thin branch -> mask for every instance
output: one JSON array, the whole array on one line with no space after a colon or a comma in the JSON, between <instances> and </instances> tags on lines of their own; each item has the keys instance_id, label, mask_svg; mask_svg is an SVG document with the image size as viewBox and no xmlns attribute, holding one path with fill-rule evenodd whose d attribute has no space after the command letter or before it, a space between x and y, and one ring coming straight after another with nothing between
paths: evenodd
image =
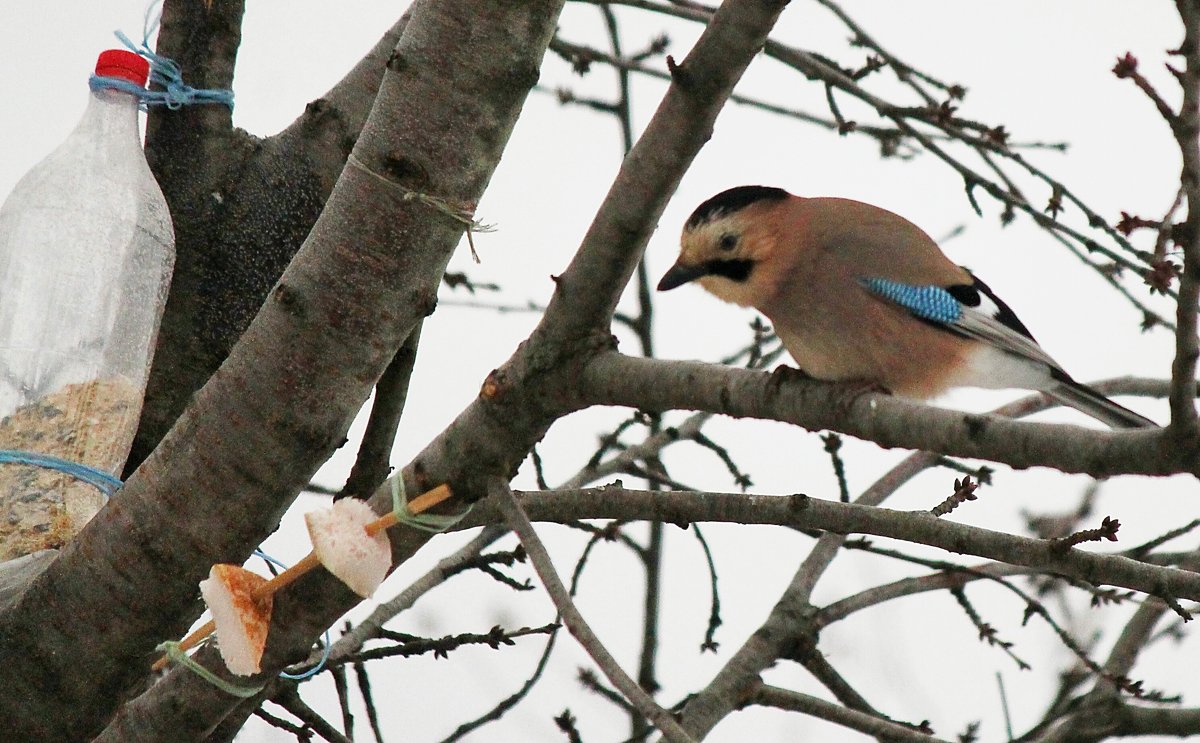
<instances>
[{"instance_id":1,"label":"thin branch","mask_svg":"<svg viewBox=\"0 0 1200 743\"><path fill-rule=\"evenodd\" d=\"M396 641L397 644L360 651L349 658L348 662L357 664L372 660L394 657L408 657L430 653L435 657L446 658L451 651L470 645L485 645L497 650L501 645L508 646L515 645L514 639L536 634L550 634L559 627L555 622L535 628L525 627L517 630L507 631L497 624L488 633L464 633L435 639L405 636L389 631L382 631L380 639Z\"/></svg>"},{"instance_id":2,"label":"thin branch","mask_svg":"<svg viewBox=\"0 0 1200 743\"><path fill-rule=\"evenodd\" d=\"M899 511L856 503L846 504L811 498L803 495L779 496L691 492L652 492L610 487L568 491L544 491L522 494L522 505L534 520L560 523L574 518L651 519L680 524L711 521L782 525L797 529L817 529L837 534L858 533L886 537L1034 569L1093 584L1118 586L1155 596L1200 601L1200 573L1137 561L1118 554L1102 554L1071 548L1065 550L1048 540L1033 539L934 518L926 513ZM498 503L491 499L478 506L463 527L499 519Z\"/></svg>"},{"instance_id":3,"label":"thin branch","mask_svg":"<svg viewBox=\"0 0 1200 743\"><path fill-rule=\"evenodd\" d=\"M345 667L335 667L330 669L330 674L334 681L335 691L341 715L343 732L347 740L352 740L354 733L354 717L350 707L349 686ZM292 686L290 691L286 688L277 695L275 701L287 707L289 700L299 701L298 687Z\"/></svg>"},{"instance_id":4,"label":"thin branch","mask_svg":"<svg viewBox=\"0 0 1200 743\"><path fill-rule=\"evenodd\" d=\"M700 646L701 651L710 651L715 653L719 647L715 639L716 630L723 622L720 611L720 596L718 588L718 577L714 557L706 539L699 525L693 523L691 530L696 538L704 554L709 574L710 584L710 613L704 639Z\"/></svg>"},{"instance_id":5,"label":"thin branch","mask_svg":"<svg viewBox=\"0 0 1200 743\"><path fill-rule=\"evenodd\" d=\"M442 743L449 743L455 741L487 724L500 718L525 698L541 678L560 633L556 630L551 633L531 675L526 679L518 690L499 702L491 709L482 715L458 726L452 734L444 739ZM571 597L575 595L585 566L592 551L604 538L600 532L594 532L579 557L574 568L568 593ZM556 622L562 618L556 615Z\"/></svg>"},{"instance_id":6,"label":"thin branch","mask_svg":"<svg viewBox=\"0 0 1200 743\"><path fill-rule=\"evenodd\" d=\"M910 743L949 743L944 740L904 725L869 714L853 710L810 695L764 684L760 686L752 698L751 703L810 715L883 740Z\"/></svg>"},{"instance_id":7,"label":"thin branch","mask_svg":"<svg viewBox=\"0 0 1200 743\"><path fill-rule=\"evenodd\" d=\"M846 708L879 718L886 717L865 699L829 661L824 654L815 649L816 635L807 628L796 634L801 636L798 645L802 646L801 651L789 659L798 661L812 676L835 696Z\"/></svg>"},{"instance_id":8,"label":"thin branch","mask_svg":"<svg viewBox=\"0 0 1200 743\"><path fill-rule=\"evenodd\" d=\"M966 569L943 570L925 575L901 579L889 583L868 588L825 606L818 611L816 621L819 626L823 627L843 619L856 612L870 608L890 600L922 593L956 588L977 580L1029 574L1033 572L1030 568L1002 563L990 563Z\"/></svg>"},{"instance_id":9,"label":"thin branch","mask_svg":"<svg viewBox=\"0 0 1200 743\"><path fill-rule=\"evenodd\" d=\"M844 461L839 453L842 445L842 438L835 433L831 432L821 435L821 439L824 445L824 450L830 455L831 463L838 485L840 502L851 502Z\"/></svg>"},{"instance_id":10,"label":"thin branch","mask_svg":"<svg viewBox=\"0 0 1200 743\"><path fill-rule=\"evenodd\" d=\"M599 696L625 713L643 719L640 714L619 692L604 685L592 670L580 668L577 677L581 686L588 691ZM634 729L631 739L644 738L653 728L648 728L644 731Z\"/></svg>"},{"instance_id":11,"label":"thin branch","mask_svg":"<svg viewBox=\"0 0 1200 743\"><path fill-rule=\"evenodd\" d=\"M457 574L459 566L474 559L487 547L509 532L501 526L493 526L484 529L472 540L455 552L439 561L435 567L413 582L392 599L375 608L370 615L344 634L330 647L329 662L335 664L342 663L361 650L367 641L378 637L383 625L415 604L418 599L442 584L450 577Z\"/></svg>"},{"instance_id":12,"label":"thin branch","mask_svg":"<svg viewBox=\"0 0 1200 743\"><path fill-rule=\"evenodd\" d=\"M489 723L499 719L519 702L523 700L541 678L546 667L558 637L558 631L550 634L532 673L525 680L518 690L499 702L485 713L473 719L459 725L452 733L442 740L442 743L449 743L460 740L465 736Z\"/></svg>"},{"instance_id":13,"label":"thin branch","mask_svg":"<svg viewBox=\"0 0 1200 743\"><path fill-rule=\"evenodd\" d=\"M270 714L260 707L254 710L253 715L262 720L272 727L290 733L295 736L297 740L303 743L307 743L312 740L313 732L307 725L297 725L275 715Z\"/></svg>"},{"instance_id":14,"label":"thin branch","mask_svg":"<svg viewBox=\"0 0 1200 743\"><path fill-rule=\"evenodd\" d=\"M295 686L287 686L273 701L281 706L329 743L352 743L352 739L342 734L302 700Z\"/></svg>"},{"instance_id":15,"label":"thin branch","mask_svg":"<svg viewBox=\"0 0 1200 743\"><path fill-rule=\"evenodd\" d=\"M357 663L352 666L361 698L366 709L369 724L376 743L383 743L383 735L372 690L370 676L366 669L365 664Z\"/></svg>"},{"instance_id":16,"label":"thin branch","mask_svg":"<svg viewBox=\"0 0 1200 743\"><path fill-rule=\"evenodd\" d=\"M666 82L671 80L670 74L655 67L612 55L601 50L583 45L572 43L556 37L549 48L569 62L577 60L597 61L618 69L636 72L641 75ZM837 123L831 119L769 102L758 98L734 93L728 98L731 102L818 126L831 130L837 130ZM899 132L867 126L865 133L872 134L877 138L894 137Z\"/></svg>"},{"instance_id":17,"label":"thin branch","mask_svg":"<svg viewBox=\"0 0 1200 743\"><path fill-rule=\"evenodd\" d=\"M401 415L405 407L409 384L415 364L423 322L418 323L393 358L375 386L375 395L367 425L354 465L342 490L335 498L349 497L366 498L384 482L390 472L390 458Z\"/></svg>"},{"instance_id":18,"label":"thin branch","mask_svg":"<svg viewBox=\"0 0 1200 743\"><path fill-rule=\"evenodd\" d=\"M503 514L510 528L518 535L547 591L568 629L595 661L605 675L640 712L663 733L666 739L675 743L684 743L692 740L668 712L664 710L624 672L592 631L574 604L559 578L547 553L520 504L506 483L494 477L489 486L490 495Z\"/></svg>"},{"instance_id":19,"label":"thin branch","mask_svg":"<svg viewBox=\"0 0 1200 743\"><path fill-rule=\"evenodd\" d=\"M1200 474L1200 438L1183 443L1159 430L1109 432L1064 425L1021 423L993 416L952 411L878 394L866 394L850 385L839 385L804 379L782 380L769 374L696 362L655 360L623 356L614 352L595 359L587 368L580 384L582 394L593 404L622 405L655 412L676 409L703 410L790 422L811 430L830 429L869 440L884 446L934 451L951 456L994 460L1017 467L1048 466L1070 473L1085 473L1100 477L1122 474ZM1047 401L1030 398L1028 404L1048 405Z\"/></svg>"},{"instance_id":20,"label":"thin branch","mask_svg":"<svg viewBox=\"0 0 1200 743\"><path fill-rule=\"evenodd\" d=\"M928 83L954 98L962 98L965 92L962 86L947 84L917 70L903 62L886 50L838 5L830 0L816 0L822 5L832 11L853 34L852 43L856 46L869 48L877 54L895 74L897 78L903 82L922 98L927 106L937 106L938 100L927 91L922 83Z\"/></svg>"},{"instance_id":21,"label":"thin branch","mask_svg":"<svg viewBox=\"0 0 1200 743\"><path fill-rule=\"evenodd\" d=\"M1192 0L1178 0L1176 4L1184 26L1184 40L1177 53L1185 58L1184 70L1176 75L1182 89L1183 99L1177 118L1164 114L1176 138L1182 157L1181 187L1186 195L1187 213L1178 242L1183 249L1183 270L1180 282L1176 320L1177 324L1175 358L1172 365L1171 414L1171 430L1180 439L1194 438L1200 428L1194 397L1190 392L1196 381L1197 359L1200 354L1198 311L1200 307L1200 10Z\"/></svg>"},{"instance_id":22,"label":"thin branch","mask_svg":"<svg viewBox=\"0 0 1200 743\"><path fill-rule=\"evenodd\" d=\"M677 426L669 427L649 436L640 443L628 446L609 459L595 464L591 462L573 476L562 483L559 487L566 488L581 487L594 482L610 475L628 472L629 468L637 463L657 458L666 447L678 441L693 438L707 421L712 418L712 413L696 413Z\"/></svg>"}]
</instances>

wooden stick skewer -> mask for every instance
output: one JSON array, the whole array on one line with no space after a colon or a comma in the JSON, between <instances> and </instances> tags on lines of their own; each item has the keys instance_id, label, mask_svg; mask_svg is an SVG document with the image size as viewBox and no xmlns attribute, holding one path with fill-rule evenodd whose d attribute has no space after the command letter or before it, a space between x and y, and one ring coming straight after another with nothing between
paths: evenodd
<instances>
[{"instance_id":1,"label":"wooden stick skewer","mask_svg":"<svg viewBox=\"0 0 1200 743\"><path fill-rule=\"evenodd\" d=\"M288 584L292 583L321 564L315 552L310 552L300 562L296 563L257 588L250 596L257 601L273 595ZM452 493L448 485L442 484L423 494L408 503L408 512L413 515L421 513L451 497ZM196 646L215 631L215 623L210 619L179 642L179 649L185 652ZM372 536L397 524L399 520L393 511L364 526L367 535ZM156 661L152 667L152 671L161 671L170 660L166 655Z\"/></svg>"}]
</instances>

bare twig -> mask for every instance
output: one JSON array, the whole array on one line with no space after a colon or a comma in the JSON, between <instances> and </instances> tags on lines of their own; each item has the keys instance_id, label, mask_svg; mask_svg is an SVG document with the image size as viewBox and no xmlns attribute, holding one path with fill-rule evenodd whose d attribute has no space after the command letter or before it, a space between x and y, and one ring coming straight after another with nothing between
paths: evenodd
<instances>
[{"instance_id":1,"label":"bare twig","mask_svg":"<svg viewBox=\"0 0 1200 743\"><path fill-rule=\"evenodd\" d=\"M374 401L356 461L342 490L335 498L349 497L366 498L385 480L390 472L389 460L394 443L400 418L405 406L409 383L414 368L423 322L417 324L399 349L375 386Z\"/></svg>"},{"instance_id":2,"label":"bare twig","mask_svg":"<svg viewBox=\"0 0 1200 743\"><path fill-rule=\"evenodd\" d=\"M825 450L830 456L831 462L838 485L839 493L841 502L850 502L850 498L844 461L839 452L842 445L842 438L835 433L831 432L821 435Z\"/></svg>"},{"instance_id":3,"label":"bare twig","mask_svg":"<svg viewBox=\"0 0 1200 743\"><path fill-rule=\"evenodd\" d=\"M680 743L692 740L669 713L662 708L624 672L592 631L577 609L557 575L549 556L520 505L506 483L496 477L489 482L489 493L524 546L533 565L568 629L595 661L607 678L639 711L642 715L659 729L667 740Z\"/></svg>"},{"instance_id":4,"label":"bare twig","mask_svg":"<svg viewBox=\"0 0 1200 743\"><path fill-rule=\"evenodd\" d=\"M1181 440L1195 437L1199 426L1193 390L1196 382L1197 358L1200 353L1197 312L1200 307L1200 10L1192 0L1178 0L1176 4L1184 26L1184 40L1177 53L1184 57L1184 70L1176 74L1182 89L1183 99L1178 114L1171 117L1169 106L1163 116L1171 126L1182 156L1181 188L1186 197L1187 213L1176 241L1183 249L1183 269L1180 281L1176 320L1177 324L1175 358L1172 366L1171 413L1171 431Z\"/></svg>"},{"instance_id":5,"label":"bare twig","mask_svg":"<svg viewBox=\"0 0 1200 743\"><path fill-rule=\"evenodd\" d=\"M715 637L716 630L723 623L720 612L720 597L718 589L718 577L715 562L710 548L698 524L693 524L691 529L701 547L705 557L709 573L711 594L710 613L704 640L701 644L701 651L710 651L716 653L718 646Z\"/></svg>"},{"instance_id":6,"label":"bare twig","mask_svg":"<svg viewBox=\"0 0 1200 743\"><path fill-rule=\"evenodd\" d=\"M1076 532L1064 537L1052 539L1051 542L1055 549L1066 550L1084 542L1105 540L1117 542L1117 533L1120 527L1120 522L1110 517L1105 516L1100 527Z\"/></svg>"},{"instance_id":7,"label":"bare twig","mask_svg":"<svg viewBox=\"0 0 1200 743\"><path fill-rule=\"evenodd\" d=\"M910 743L949 743L944 740L904 725L862 712L856 711L810 695L764 684L760 686L750 701L755 704L807 714L883 740Z\"/></svg>"},{"instance_id":8,"label":"bare twig","mask_svg":"<svg viewBox=\"0 0 1200 743\"><path fill-rule=\"evenodd\" d=\"M363 663L354 663L353 668L360 695L367 713L369 724L376 743L383 743L383 735L378 716L378 711L373 697L370 676Z\"/></svg>"},{"instance_id":9,"label":"bare twig","mask_svg":"<svg viewBox=\"0 0 1200 743\"><path fill-rule=\"evenodd\" d=\"M551 634L559 627L555 622L535 628L525 627L517 630L507 631L498 625L494 626L486 633L464 633L435 639L412 636L385 630L380 633L380 639L395 641L395 645L361 651L348 660L353 663L358 664L370 660L392 657L408 657L432 652L435 657L446 658L451 651L467 645L485 645L495 650L502 646L515 646L515 638L538 634Z\"/></svg>"},{"instance_id":10,"label":"bare twig","mask_svg":"<svg viewBox=\"0 0 1200 743\"><path fill-rule=\"evenodd\" d=\"M352 743L351 739L337 730L320 715L302 700L298 692L294 686L287 686L273 701L281 706L329 743Z\"/></svg>"},{"instance_id":11,"label":"bare twig","mask_svg":"<svg viewBox=\"0 0 1200 743\"><path fill-rule=\"evenodd\" d=\"M332 667L330 673L334 682L335 691L342 720L342 729L347 737L352 740L354 732L354 718L351 707L348 679L345 667ZM288 698L287 690L280 692L277 696L284 699ZM298 699L298 687L293 687L296 692ZM346 626L349 627L349 622L345 622Z\"/></svg>"},{"instance_id":12,"label":"bare twig","mask_svg":"<svg viewBox=\"0 0 1200 743\"><path fill-rule=\"evenodd\" d=\"M772 496L720 493L639 491L612 486L601 488L567 491L539 491L522 494L523 506L536 521L561 522L581 517L614 519L649 518L679 524L707 521L781 525L799 529L821 529L834 535L860 533L892 538L1027 567L1094 584L1118 586L1152 595L1200 601L1200 574L1131 559L1119 554L1103 554L1074 549L1063 551L1049 541L1018 536L930 517L927 513L899 511L857 503L845 504L798 495ZM500 517L491 498L472 512L473 525Z\"/></svg>"},{"instance_id":13,"label":"bare twig","mask_svg":"<svg viewBox=\"0 0 1200 743\"><path fill-rule=\"evenodd\" d=\"M473 559L485 548L509 532L501 526L490 526L481 531L475 538L458 550L439 561L435 567L413 582L395 597L379 606L365 619L332 644L328 661L335 664L340 663L361 649L366 642L377 637L384 624L412 606L418 599L445 582L448 578L456 573L459 566Z\"/></svg>"},{"instance_id":14,"label":"bare twig","mask_svg":"<svg viewBox=\"0 0 1200 743\"><path fill-rule=\"evenodd\" d=\"M929 511L934 515L938 517L951 512L964 502L976 500L978 496L975 493L980 483L974 480L968 475L960 479L956 479L954 483L954 490L953 494Z\"/></svg>"}]
</instances>

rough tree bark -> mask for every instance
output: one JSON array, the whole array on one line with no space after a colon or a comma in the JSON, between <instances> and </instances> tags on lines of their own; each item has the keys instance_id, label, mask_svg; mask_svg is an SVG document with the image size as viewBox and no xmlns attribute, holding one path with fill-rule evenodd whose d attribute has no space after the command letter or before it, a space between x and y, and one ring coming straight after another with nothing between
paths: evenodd
<instances>
[{"instance_id":1,"label":"rough tree bark","mask_svg":"<svg viewBox=\"0 0 1200 743\"><path fill-rule=\"evenodd\" d=\"M320 98L313 100L287 129L263 138L233 127L229 109L216 105L152 112L147 123L146 155L171 207L177 242L177 261L139 430L126 470L131 473L156 446L196 392L218 368L249 323L315 223L367 118L390 56L408 19L406 13L337 85ZM215 0L207 9L203 3L166 2L156 51L179 62L196 88L232 88L244 3L240 0Z\"/></svg>"},{"instance_id":2,"label":"rough tree bark","mask_svg":"<svg viewBox=\"0 0 1200 743\"><path fill-rule=\"evenodd\" d=\"M403 198L407 190L433 195L451 204L474 203L484 190L539 67L562 1L514 3L453 2L419 2L394 53L354 152L364 167L346 168L311 234L223 365L195 396L186 411L113 501L32 585L0 621L0 657L10 682L0 704L6 731L17 739L54 741L84 738L102 728L129 687L145 677L155 644L180 633L196 612L195 587L213 562L240 562L275 526L281 514L317 468L344 439L346 429L382 371L418 321L433 309L438 283L464 225L422 202ZM195 735L221 719L196 720L193 715L169 725L170 737ZM129 713L121 718L135 727L148 720Z\"/></svg>"}]
</instances>

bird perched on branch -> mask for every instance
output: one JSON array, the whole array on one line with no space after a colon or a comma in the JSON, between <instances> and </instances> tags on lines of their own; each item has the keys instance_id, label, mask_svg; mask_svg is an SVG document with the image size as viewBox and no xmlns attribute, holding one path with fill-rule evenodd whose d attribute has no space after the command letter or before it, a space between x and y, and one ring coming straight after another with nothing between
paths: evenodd
<instances>
[{"instance_id":1,"label":"bird perched on branch","mask_svg":"<svg viewBox=\"0 0 1200 743\"><path fill-rule=\"evenodd\" d=\"M875 384L901 396L925 399L957 386L1036 389L1115 428L1155 427L1155 423L1073 380L1039 345L1010 308L969 271L951 262L925 232L897 214L865 203L839 198L801 198L775 187L743 186L725 191L700 204L684 225L679 258L657 286L662 292L695 280L720 299L757 309L771 320L779 339L804 372L817 379Z\"/></svg>"}]
</instances>

